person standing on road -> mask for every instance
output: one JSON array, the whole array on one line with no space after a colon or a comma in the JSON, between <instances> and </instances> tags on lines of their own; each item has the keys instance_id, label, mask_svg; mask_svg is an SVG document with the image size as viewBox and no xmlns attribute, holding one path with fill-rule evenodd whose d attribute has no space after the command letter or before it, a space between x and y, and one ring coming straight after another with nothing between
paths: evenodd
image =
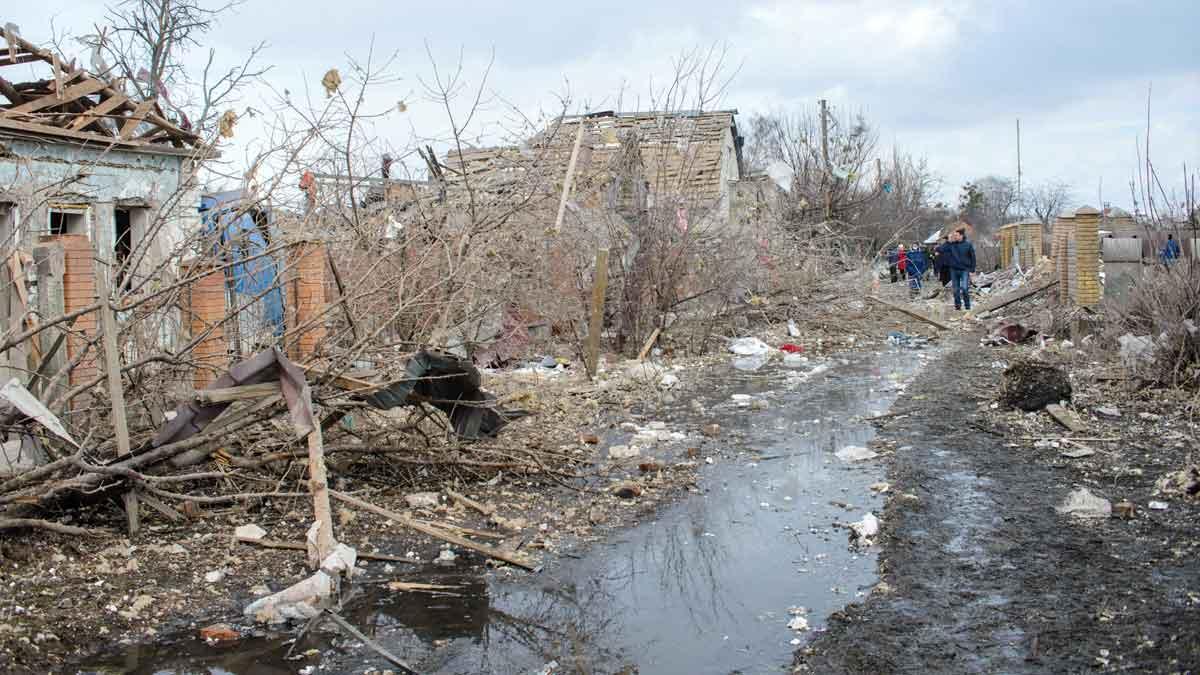
<instances>
[{"instance_id":1,"label":"person standing on road","mask_svg":"<svg viewBox=\"0 0 1200 675\"><path fill-rule=\"evenodd\" d=\"M940 285L944 288L950 284L951 272L949 268L945 263L945 257L944 250L949 242L948 236L943 236L935 251L935 268Z\"/></svg>"},{"instance_id":2,"label":"person standing on road","mask_svg":"<svg viewBox=\"0 0 1200 675\"><path fill-rule=\"evenodd\" d=\"M974 247L966 238L965 228L960 228L951 234L949 243L943 247L944 264L950 271L950 277L953 288L954 301L956 310L971 310L970 289L970 279L976 268L976 259Z\"/></svg>"},{"instance_id":3,"label":"person standing on road","mask_svg":"<svg viewBox=\"0 0 1200 675\"><path fill-rule=\"evenodd\" d=\"M907 270L908 264L907 253L904 245L900 244L898 248L897 259L897 268L898 268L901 280L905 280L907 277Z\"/></svg>"}]
</instances>

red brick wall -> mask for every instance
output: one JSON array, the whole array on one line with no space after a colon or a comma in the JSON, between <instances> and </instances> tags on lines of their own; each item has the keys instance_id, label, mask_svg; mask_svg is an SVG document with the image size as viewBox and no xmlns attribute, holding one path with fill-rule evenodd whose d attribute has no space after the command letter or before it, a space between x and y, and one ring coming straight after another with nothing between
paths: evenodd
<instances>
[{"instance_id":1,"label":"red brick wall","mask_svg":"<svg viewBox=\"0 0 1200 675\"><path fill-rule=\"evenodd\" d=\"M61 243L64 253L64 269L63 288L65 313L71 313L97 302L95 275L94 250L88 237L80 234L41 237L43 241ZM72 386L85 382L97 376L99 372L97 361L99 354L97 345L76 367L70 374L69 381ZM97 334L98 316L95 311L77 317L71 330L92 337ZM70 334L66 342L68 360L72 360L85 348L86 340L82 337Z\"/></svg>"},{"instance_id":2,"label":"red brick wall","mask_svg":"<svg viewBox=\"0 0 1200 675\"><path fill-rule=\"evenodd\" d=\"M315 353L319 343L326 337L327 278L329 274L324 244L316 241L297 242L289 250L286 290L288 357L299 363L307 363Z\"/></svg>"},{"instance_id":3,"label":"red brick wall","mask_svg":"<svg viewBox=\"0 0 1200 675\"><path fill-rule=\"evenodd\" d=\"M192 359L198 364L193 376L194 388L201 389L207 387L230 366L230 357L223 321L227 315L227 302L224 274L218 271L210 271L188 285L183 292L182 311L182 324L187 327L189 338L200 335L211 328L209 335L192 349ZM207 269L197 264L184 264L181 268L181 274L188 276L200 274Z\"/></svg>"}]
</instances>

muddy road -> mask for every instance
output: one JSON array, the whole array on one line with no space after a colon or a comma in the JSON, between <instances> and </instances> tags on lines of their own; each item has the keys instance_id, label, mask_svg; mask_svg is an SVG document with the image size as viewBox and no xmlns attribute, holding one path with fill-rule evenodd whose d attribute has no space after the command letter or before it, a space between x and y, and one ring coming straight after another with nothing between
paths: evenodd
<instances>
[{"instance_id":1,"label":"muddy road","mask_svg":"<svg viewBox=\"0 0 1200 675\"><path fill-rule=\"evenodd\" d=\"M1076 462L1013 440L1016 434L988 427L979 411L989 406L997 377L990 364L995 355L972 345L950 353L921 377L921 388L911 388L893 407L913 414L888 420L879 437L903 446L892 458L888 476L895 490L912 497L892 499L882 518L887 524L881 562L883 581L869 599L836 614L830 630L796 655L806 670L817 673L1069 673L1088 672L1191 673L1200 671L1200 534L1195 504L1175 499L1167 511L1142 510L1132 519L1075 520L1054 511L1068 492L1082 484L1115 502L1124 498L1142 506L1155 497L1155 480L1182 459L1150 438L1144 439L1148 453L1118 447L1104 452L1099 471L1087 476ZM1120 454L1134 456L1130 470L1102 468Z\"/></svg>"},{"instance_id":2,"label":"muddy road","mask_svg":"<svg viewBox=\"0 0 1200 675\"><path fill-rule=\"evenodd\" d=\"M490 572L469 563L412 572L413 581L459 585L452 596L388 592L385 582L409 577L371 567L356 599L347 602L344 616L421 673L533 673L557 662L552 672L619 673L764 673L789 671L793 651L821 631L829 614L865 595L877 580L875 551L851 546L842 525L883 508L884 498L868 487L883 478L881 462L846 463L833 454L841 448L868 444L875 432L864 418L882 413L932 354L924 351L894 350L744 373L725 366L706 374L701 400L659 417L673 429L696 430L715 421L721 425L720 452L704 467L697 487L688 496L647 515L630 506L630 523L604 541L559 558L536 576ZM308 659L285 660L290 634L265 634L220 651L196 641L193 629L151 645L138 645L79 664L77 672L281 674L320 664L320 672L355 673L391 667L371 650L323 625L306 636L294 651L320 650ZM683 457L685 447L666 447L660 453ZM627 442L616 429L606 442ZM795 630L798 618L810 628Z\"/></svg>"}]
</instances>

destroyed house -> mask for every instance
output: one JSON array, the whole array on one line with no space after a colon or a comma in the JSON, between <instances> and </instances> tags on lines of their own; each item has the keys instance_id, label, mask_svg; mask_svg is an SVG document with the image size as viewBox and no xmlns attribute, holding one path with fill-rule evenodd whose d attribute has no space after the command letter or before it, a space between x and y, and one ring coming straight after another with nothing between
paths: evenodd
<instances>
[{"instance_id":1,"label":"destroyed house","mask_svg":"<svg viewBox=\"0 0 1200 675\"><path fill-rule=\"evenodd\" d=\"M644 183L645 206L690 210L693 221L706 216L721 224L730 222L733 184L746 174L742 153L743 138L738 133L735 110L710 111L604 112L562 117L519 147L512 146L454 151L442 161L445 178L452 188L470 182L474 190L502 192L535 186L550 195L561 191L575 157L570 200L578 208L626 208L633 182Z\"/></svg>"},{"instance_id":2,"label":"destroyed house","mask_svg":"<svg viewBox=\"0 0 1200 675\"><path fill-rule=\"evenodd\" d=\"M9 29L3 32L4 46L0 47L0 245L9 264L1 273L4 289L0 296L0 314L13 321L22 315L56 316L96 302L96 270L103 270L108 286L124 290L154 271L172 249L199 226L198 193L193 180L194 160L206 150L194 134L167 120L155 100L139 100L128 94L121 81L98 76L20 38ZM7 375L29 379L21 349L11 350L3 357ZM84 333L95 329L95 315L83 315L73 325ZM86 363L72 372L72 382L95 371ZM55 288L40 288L37 280L51 275ZM68 359L80 347L77 338L67 342Z\"/></svg>"}]
</instances>

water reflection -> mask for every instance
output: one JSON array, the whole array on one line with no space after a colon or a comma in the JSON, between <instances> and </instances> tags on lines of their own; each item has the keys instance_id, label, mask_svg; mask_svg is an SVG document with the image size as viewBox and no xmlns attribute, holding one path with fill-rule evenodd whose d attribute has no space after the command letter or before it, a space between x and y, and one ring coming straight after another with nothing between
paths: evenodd
<instances>
[{"instance_id":1,"label":"water reflection","mask_svg":"<svg viewBox=\"0 0 1200 675\"><path fill-rule=\"evenodd\" d=\"M874 582L874 558L848 548L844 534L830 526L855 519L881 505L866 487L881 477L880 465L846 466L832 456L846 444L865 444L873 431L858 418L884 410L893 398L892 373L912 374L916 363L869 356L790 388L786 374L721 374L708 389L705 415L686 408L669 419L675 427L718 421L725 430L722 457L704 474L704 492L664 508L653 520L619 532L578 559L562 559L537 576L506 579L473 571L454 575L427 570L413 575L413 580L462 585L459 598L388 592L383 584L367 585L363 598L350 604L344 613L350 621L425 673L529 673L557 660L557 673L696 673L777 672L790 661L794 634L786 628L788 606L809 607L811 624L818 627L828 613L853 600L855 591ZM121 655L152 666L134 665L123 672L226 672L244 674L295 672L301 664L281 663L282 641L265 637L236 647L236 652L192 658L205 650L194 641L181 643L183 651L144 648ZM362 673L367 667L389 667L370 651L326 629L307 638L325 652L322 672ZM730 393L749 393L770 402L765 412L730 406Z\"/></svg>"}]
</instances>

